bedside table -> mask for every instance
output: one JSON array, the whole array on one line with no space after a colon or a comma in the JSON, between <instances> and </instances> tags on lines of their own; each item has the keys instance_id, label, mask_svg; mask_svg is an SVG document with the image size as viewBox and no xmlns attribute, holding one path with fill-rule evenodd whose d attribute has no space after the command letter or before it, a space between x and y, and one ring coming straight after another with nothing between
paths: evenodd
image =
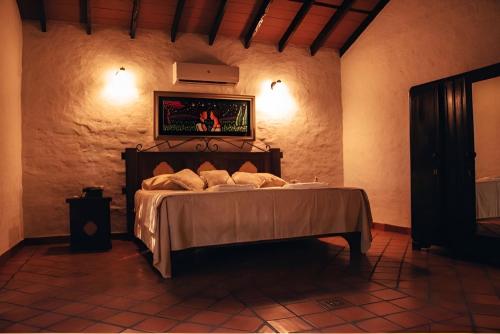
<instances>
[{"instance_id":1,"label":"bedside table","mask_svg":"<svg viewBox=\"0 0 500 334\"><path fill-rule=\"evenodd\" d=\"M76 251L102 251L111 249L110 216L110 207L111 197L75 197L66 199L66 202L69 203L70 215L70 240L71 250Z\"/></svg>"}]
</instances>

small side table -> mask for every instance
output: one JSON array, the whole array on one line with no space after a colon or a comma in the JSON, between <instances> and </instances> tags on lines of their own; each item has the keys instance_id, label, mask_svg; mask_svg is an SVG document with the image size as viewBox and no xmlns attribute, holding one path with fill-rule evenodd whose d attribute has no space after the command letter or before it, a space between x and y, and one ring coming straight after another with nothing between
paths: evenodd
<instances>
[{"instance_id":1,"label":"small side table","mask_svg":"<svg viewBox=\"0 0 500 334\"><path fill-rule=\"evenodd\" d=\"M111 249L110 216L110 207L111 197L74 197L66 199L66 202L69 203L70 215L70 240L71 250L76 251L102 251Z\"/></svg>"}]
</instances>

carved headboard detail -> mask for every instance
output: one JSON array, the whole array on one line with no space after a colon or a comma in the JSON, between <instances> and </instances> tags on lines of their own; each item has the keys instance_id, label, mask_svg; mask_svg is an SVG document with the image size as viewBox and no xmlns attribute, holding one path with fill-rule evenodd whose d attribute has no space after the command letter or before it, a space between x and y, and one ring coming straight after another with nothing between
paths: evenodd
<instances>
[{"instance_id":1,"label":"carved headboard detail","mask_svg":"<svg viewBox=\"0 0 500 334\"><path fill-rule=\"evenodd\" d=\"M141 188L141 184L143 180L154 176L154 171L160 163L165 162L176 172L185 168L188 168L196 172L199 166L206 161L220 169L225 169L231 174L237 171L244 163L248 161L256 167L258 172L267 172L281 177L281 164L282 152L277 148L264 152L150 152L141 152L134 148L126 148L121 157L125 160L126 174L126 186L123 188L123 192L126 196L127 208L127 230L132 236L135 218L134 209L134 198L135 192Z\"/></svg>"}]
</instances>

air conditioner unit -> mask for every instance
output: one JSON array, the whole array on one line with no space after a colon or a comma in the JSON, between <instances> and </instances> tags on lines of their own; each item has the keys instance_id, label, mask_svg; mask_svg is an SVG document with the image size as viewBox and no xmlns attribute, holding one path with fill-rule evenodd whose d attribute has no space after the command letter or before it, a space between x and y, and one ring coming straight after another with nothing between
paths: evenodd
<instances>
[{"instance_id":1,"label":"air conditioner unit","mask_svg":"<svg viewBox=\"0 0 500 334\"><path fill-rule=\"evenodd\" d=\"M239 68L225 65L197 64L199 63L185 63L175 62L173 65L173 78L174 84L178 83L187 84L207 84L230 85L234 85L238 83L239 79Z\"/></svg>"}]
</instances>

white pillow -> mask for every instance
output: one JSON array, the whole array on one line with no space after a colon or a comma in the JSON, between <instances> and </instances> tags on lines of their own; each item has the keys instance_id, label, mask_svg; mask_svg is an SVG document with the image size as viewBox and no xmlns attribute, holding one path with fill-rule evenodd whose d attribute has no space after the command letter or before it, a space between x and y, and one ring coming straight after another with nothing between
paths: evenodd
<instances>
[{"instance_id":1,"label":"white pillow","mask_svg":"<svg viewBox=\"0 0 500 334\"><path fill-rule=\"evenodd\" d=\"M147 190L181 190L202 191L205 186L205 182L195 173L189 169L185 169L173 174L164 174L160 175L147 179L142 182L142 189Z\"/></svg>"},{"instance_id":2,"label":"white pillow","mask_svg":"<svg viewBox=\"0 0 500 334\"><path fill-rule=\"evenodd\" d=\"M175 182L171 178L173 174L161 174L148 179L142 180L142 189L147 190L186 190Z\"/></svg>"},{"instance_id":3,"label":"white pillow","mask_svg":"<svg viewBox=\"0 0 500 334\"><path fill-rule=\"evenodd\" d=\"M288 183L280 178L272 174L268 173L254 173L240 172L236 172L231 176L236 184L252 184L259 188L272 187L281 187Z\"/></svg>"},{"instance_id":4,"label":"white pillow","mask_svg":"<svg viewBox=\"0 0 500 334\"><path fill-rule=\"evenodd\" d=\"M207 171L200 171L200 176L201 178L205 183L207 187L210 187L223 184L230 184L234 185L235 183L229 174L226 170L209 170Z\"/></svg>"},{"instance_id":5,"label":"white pillow","mask_svg":"<svg viewBox=\"0 0 500 334\"><path fill-rule=\"evenodd\" d=\"M189 169L184 169L176 173L171 175L171 180L180 186L187 190L198 191L202 191L205 187L205 182L196 173Z\"/></svg>"}]
</instances>

